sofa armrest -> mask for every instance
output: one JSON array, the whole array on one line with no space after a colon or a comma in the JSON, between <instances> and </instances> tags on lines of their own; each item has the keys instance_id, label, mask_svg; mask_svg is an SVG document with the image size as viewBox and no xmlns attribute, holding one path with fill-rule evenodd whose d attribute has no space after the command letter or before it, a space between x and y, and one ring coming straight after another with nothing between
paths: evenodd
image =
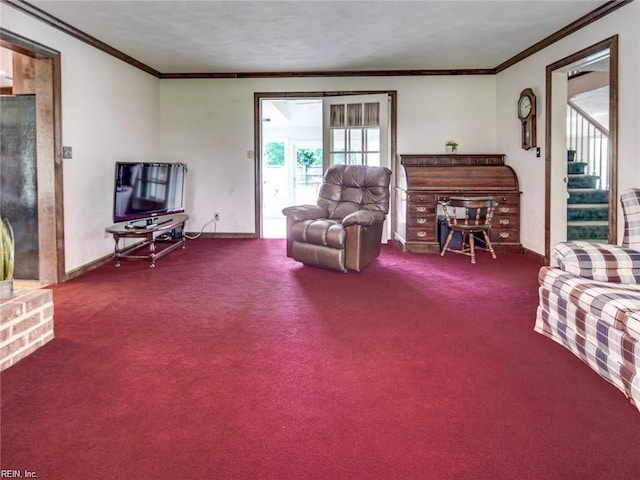
<instances>
[{"instance_id":1,"label":"sofa armrest","mask_svg":"<svg viewBox=\"0 0 640 480\"><path fill-rule=\"evenodd\" d=\"M326 208L315 205L301 205L297 206L293 206L287 207L282 210L283 214L295 223L302 221L323 218L328 218L329 213Z\"/></svg>"},{"instance_id":2,"label":"sofa armrest","mask_svg":"<svg viewBox=\"0 0 640 480\"><path fill-rule=\"evenodd\" d=\"M349 214L343 218L342 223L344 227L352 225L371 226L382 222L385 218L385 213L380 211L363 210L359 210Z\"/></svg>"},{"instance_id":3,"label":"sofa armrest","mask_svg":"<svg viewBox=\"0 0 640 480\"><path fill-rule=\"evenodd\" d=\"M609 244L601 244L584 241L558 243L554 248L554 255L558 267L562 270L573 275L593 280L613 283L640 284L640 251Z\"/></svg>"}]
</instances>

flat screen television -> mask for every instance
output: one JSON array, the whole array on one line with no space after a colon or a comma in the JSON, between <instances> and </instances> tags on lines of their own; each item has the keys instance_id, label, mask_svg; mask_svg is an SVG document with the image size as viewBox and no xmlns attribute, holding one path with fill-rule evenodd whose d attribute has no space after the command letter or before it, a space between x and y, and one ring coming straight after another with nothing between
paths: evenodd
<instances>
[{"instance_id":1,"label":"flat screen television","mask_svg":"<svg viewBox=\"0 0 640 480\"><path fill-rule=\"evenodd\" d=\"M156 216L184 212L184 204L185 180L187 169L186 165L181 163L129 162L117 162L115 169L113 219L115 223L132 221L152 218Z\"/></svg>"}]
</instances>

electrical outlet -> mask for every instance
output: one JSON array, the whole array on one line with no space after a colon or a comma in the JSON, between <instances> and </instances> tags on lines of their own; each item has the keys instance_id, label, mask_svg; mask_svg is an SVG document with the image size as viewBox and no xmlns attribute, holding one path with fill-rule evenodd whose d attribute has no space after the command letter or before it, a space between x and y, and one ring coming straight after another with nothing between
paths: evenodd
<instances>
[{"instance_id":1,"label":"electrical outlet","mask_svg":"<svg viewBox=\"0 0 640 480\"><path fill-rule=\"evenodd\" d=\"M220 215L219 212L215 212L214 215L214 220L217 221L220 219Z\"/></svg>"}]
</instances>

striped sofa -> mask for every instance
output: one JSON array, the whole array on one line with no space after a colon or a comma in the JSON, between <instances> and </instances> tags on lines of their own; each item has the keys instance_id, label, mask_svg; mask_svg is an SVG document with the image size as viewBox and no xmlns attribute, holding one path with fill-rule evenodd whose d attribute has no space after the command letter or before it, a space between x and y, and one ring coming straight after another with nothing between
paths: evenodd
<instances>
[{"instance_id":1,"label":"striped sofa","mask_svg":"<svg viewBox=\"0 0 640 480\"><path fill-rule=\"evenodd\" d=\"M625 217L625 232L622 246L592 243L584 241L564 242L554 246L554 266L543 266L539 273L539 302L534 330L564 346L627 396L640 411L640 189L629 189L620 196Z\"/></svg>"}]
</instances>

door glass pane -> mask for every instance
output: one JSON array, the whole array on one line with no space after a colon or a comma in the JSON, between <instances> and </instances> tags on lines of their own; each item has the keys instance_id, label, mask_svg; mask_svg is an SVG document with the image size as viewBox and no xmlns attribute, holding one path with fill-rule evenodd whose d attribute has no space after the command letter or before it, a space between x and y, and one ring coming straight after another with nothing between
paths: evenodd
<instances>
[{"instance_id":1,"label":"door glass pane","mask_svg":"<svg viewBox=\"0 0 640 480\"><path fill-rule=\"evenodd\" d=\"M331 105L330 110L330 127L340 127L345 126L345 105Z\"/></svg>"},{"instance_id":2,"label":"door glass pane","mask_svg":"<svg viewBox=\"0 0 640 480\"><path fill-rule=\"evenodd\" d=\"M352 165L358 165L362 164L362 154L360 153L350 153L348 154L349 158L349 164Z\"/></svg>"},{"instance_id":3,"label":"door glass pane","mask_svg":"<svg viewBox=\"0 0 640 480\"><path fill-rule=\"evenodd\" d=\"M380 106L377 102L375 103L364 103L364 126L379 126L379 112Z\"/></svg>"},{"instance_id":4,"label":"door glass pane","mask_svg":"<svg viewBox=\"0 0 640 480\"><path fill-rule=\"evenodd\" d=\"M380 133L379 128L369 128L365 129L365 146L364 151L380 151Z\"/></svg>"},{"instance_id":5,"label":"door glass pane","mask_svg":"<svg viewBox=\"0 0 640 480\"><path fill-rule=\"evenodd\" d=\"M333 152L337 151L342 152L346 150L345 139L345 133L346 133L345 129L341 129L330 129L330 142L331 148L329 149Z\"/></svg>"},{"instance_id":6,"label":"door glass pane","mask_svg":"<svg viewBox=\"0 0 640 480\"><path fill-rule=\"evenodd\" d=\"M341 164L345 164L345 154L341 153L336 153L338 154L332 154L330 155L331 159L331 163L336 165Z\"/></svg>"},{"instance_id":7,"label":"door glass pane","mask_svg":"<svg viewBox=\"0 0 640 480\"><path fill-rule=\"evenodd\" d=\"M356 129L352 128L348 130L348 146L347 150L352 151L362 151L363 147L362 146L362 129L358 128Z\"/></svg>"},{"instance_id":8,"label":"door glass pane","mask_svg":"<svg viewBox=\"0 0 640 480\"><path fill-rule=\"evenodd\" d=\"M366 165L375 166L380 166L380 154L378 153L369 153L365 154L365 160Z\"/></svg>"},{"instance_id":9,"label":"door glass pane","mask_svg":"<svg viewBox=\"0 0 640 480\"><path fill-rule=\"evenodd\" d=\"M347 104L347 126L362 126L362 104L357 103L355 104Z\"/></svg>"}]
</instances>

